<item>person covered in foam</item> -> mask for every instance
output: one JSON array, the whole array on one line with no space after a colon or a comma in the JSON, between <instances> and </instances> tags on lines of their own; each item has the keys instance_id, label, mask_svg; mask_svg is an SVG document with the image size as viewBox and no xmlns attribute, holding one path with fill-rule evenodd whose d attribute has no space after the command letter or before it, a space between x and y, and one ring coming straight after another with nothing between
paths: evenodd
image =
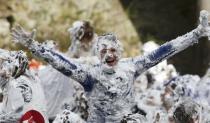
<instances>
[{"instance_id":1,"label":"person covered in foam","mask_svg":"<svg viewBox=\"0 0 210 123\"><path fill-rule=\"evenodd\" d=\"M154 118L156 114L161 116L162 117L163 112L167 112L163 109L162 104L161 96L164 90L164 82L178 75L177 74L175 67L171 64L167 64L167 60L164 60L155 66L149 69L140 75L136 80L134 84L135 90L136 110L140 111L147 116L147 119L150 119L149 122L153 122L155 121ZM146 55L157 49L160 46L153 41L149 41L145 43L144 43L141 49L144 56L145 55ZM155 112L160 111L157 113Z\"/></svg>"},{"instance_id":2,"label":"person covered in foam","mask_svg":"<svg viewBox=\"0 0 210 123\"><path fill-rule=\"evenodd\" d=\"M96 47L97 55L100 60L100 63L95 65L81 64L73 59L67 58L59 53L46 48L40 46L38 42L34 40L34 32L30 33L26 32L20 27L13 31L13 40L20 43L28 48L35 55L42 58L54 67L65 75L79 82L84 88L88 97L89 111L88 123L119 123L125 119L129 120L129 122L145 122L145 118L143 116L136 114L132 114L131 108L133 107L134 103L134 88L133 84L137 77L143 72L156 65L162 61L166 59L187 48L197 42L202 37L210 36L210 28L208 24L208 11L201 11L201 24L197 28L186 34L175 39L160 46L159 48L148 54L143 56L138 56L131 58L121 59L122 49L120 42L115 35L109 33L98 37Z\"/></svg>"},{"instance_id":3,"label":"person covered in foam","mask_svg":"<svg viewBox=\"0 0 210 123\"><path fill-rule=\"evenodd\" d=\"M48 114L50 119L54 119L54 118L58 113L63 112L64 106L66 104L71 105L71 110L74 110L75 113L79 113L85 119L87 119L87 110L84 106L85 111L81 111L80 103L84 103L86 102L81 102L79 101L85 100L85 96L81 96L84 92L84 91L83 87L72 79L70 79L52 67L52 66L48 65L45 69L41 69L38 73L39 77L41 80L41 84L44 89L45 95L46 95ZM95 33L93 28L88 21L75 21L72 26L72 27L67 30L70 34L71 40L71 44L67 52L63 53L62 54L70 58L79 58L78 61L82 63L84 62L85 63L92 64L97 60L93 55L92 47L94 47L95 38L97 37ZM50 49L54 51L58 51L58 45L54 42L56 41L46 41L41 45L44 47ZM79 97L84 97L83 99Z\"/></svg>"},{"instance_id":4,"label":"person covered in foam","mask_svg":"<svg viewBox=\"0 0 210 123\"><path fill-rule=\"evenodd\" d=\"M168 64L167 61L168 60L165 60L161 62L160 63L144 72L140 77L138 77L135 83L136 91L139 92L145 91L146 89L153 88L159 88L163 87L164 82L172 78L177 76L178 75L175 68L172 64ZM146 55L157 49L159 46L158 44L153 41L149 41L144 44L143 43L142 49L143 55Z\"/></svg>"},{"instance_id":5,"label":"person covered in foam","mask_svg":"<svg viewBox=\"0 0 210 123\"><path fill-rule=\"evenodd\" d=\"M40 84L40 80L27 69L28 67L28 60L25 53L22 51L10 51L0 49L0 86L3 91L3 100L2 109L0 115L0 122L9 122L7 123L15 122L19 122L20 118L28 111L33 110L35 110L41 114L44 119L46 123L48 122L48 119L46 113L46 106L44 93Z\"/></svg>"}]
</instances>

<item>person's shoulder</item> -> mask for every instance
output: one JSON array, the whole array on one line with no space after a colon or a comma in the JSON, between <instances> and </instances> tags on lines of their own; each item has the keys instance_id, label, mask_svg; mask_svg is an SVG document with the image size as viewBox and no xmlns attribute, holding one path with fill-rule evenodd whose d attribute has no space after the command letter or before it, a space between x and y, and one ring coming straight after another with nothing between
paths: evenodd
<instances>
[{"instance_id":1,"label":"person's shoulder","mask_svg":"<svg viewBox=\"0 0 210 123\"><path fill-rule=\"evenodd\" d=\"M123 58L119 61L118 65L122 71L133 72L135 71L135 67L132 61L134 59L130 58Z\"/></svg>"}]
</instances>

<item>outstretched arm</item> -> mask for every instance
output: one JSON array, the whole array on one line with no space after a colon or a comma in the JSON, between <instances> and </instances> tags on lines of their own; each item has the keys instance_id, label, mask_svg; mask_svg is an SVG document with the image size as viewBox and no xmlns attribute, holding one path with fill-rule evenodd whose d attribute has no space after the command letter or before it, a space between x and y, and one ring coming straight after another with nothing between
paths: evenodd
<instances>
[{"instance_id":1,"label":"outstretched arm","mask_svg":"<svg viewBox=\"0 0 210 123\"><path fill-rule=\"evenodd\" d=\"M36 41L34 39L35 35L35 31L34 31L31 33L29 33L24 30L19 25L17 28L13 30L12 35L14 41L20 43L25 46L36 56L43 59L44 60L50 64L56 69L62 73L81 83L86 89L92 86L93 78L90 74L86 71L85 66L75 62L74 60L64 57L61 53L54 51L49 48L42 45Z\"/></svg>"},{"instance_id":2,"label":"outstretched arm","mask_svg":"<svg viewBox=\"0 0 210 123\"><path fill-rule=\"evenodd\" d=\"M199 38L207 36L210 37L210 27L208 23L208 12L203 10L200 14L200 25L195 29L188 33L173 40L162 45L156 50L152 52L147 55L143 56L138 56L132 59L135 65L136 71L136 76L140 75L140 74L153 66L170 57L181 51L194 44L198 42Z\"/></svg>"}]
</instances>

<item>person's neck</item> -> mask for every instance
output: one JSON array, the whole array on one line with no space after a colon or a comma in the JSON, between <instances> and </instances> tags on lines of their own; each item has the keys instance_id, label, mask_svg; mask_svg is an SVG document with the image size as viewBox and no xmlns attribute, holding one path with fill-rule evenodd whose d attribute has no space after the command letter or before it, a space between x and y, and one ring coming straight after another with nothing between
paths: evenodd
<instances>
[{"instance_id":1,"label":"person's neck","mask_svg":"<svg viewBox=\"0 0 210 123\"><path fill-rule=\"evenodd\" d=\"M105 69L107 70L103 70L104 73L110 75L115 73L115 70L113 69Z\"/></svg>"},{"instance_id":2,"label":"person's neck","mask_svg":"<svg viewBox=\"0 0 210 123\"><path fill-rule=\"evenodd\" d=\"M115 67L117 66L111 66L105 65L103 66L102 64L102 69L103 73L108 74L106 75L111 75L117 72L116 71L115 69L117 69Z\"/></svg>"}]
</instances>

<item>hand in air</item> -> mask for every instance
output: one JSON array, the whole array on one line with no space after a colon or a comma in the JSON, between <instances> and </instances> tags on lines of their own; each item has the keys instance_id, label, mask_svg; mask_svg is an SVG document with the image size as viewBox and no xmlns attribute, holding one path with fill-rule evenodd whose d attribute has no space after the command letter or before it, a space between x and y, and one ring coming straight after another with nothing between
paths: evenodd
<instances>
[{"instance_id":1,"label":"hand in air","mask_svg":"<svg viewBox=\"0 0 210 123\"><path fill-rule=\"evenodd\" d=\"M12 35L11 33L12 37L12 40L17 43L19 43L27 47L31 47L30 46L34 40L36 31L35 28L31 33L26 31L20 26L16 26L13 30L12 28Z\"/></svg>"},{"instance_id":2,"label":"hand in air","mask_svg":"<svg viewBox=\"0 0 210 123\"><path fill-rule=\"evenodd\" d=\"M206 37L207 36L210 41L210 28L208 20L209 13L207 12L209 11L203 10L200 12L200 16L199 19L200 23L198 27L198 28L201 33L202 38L203 37Z\"/></svg>"}]
</instances>

